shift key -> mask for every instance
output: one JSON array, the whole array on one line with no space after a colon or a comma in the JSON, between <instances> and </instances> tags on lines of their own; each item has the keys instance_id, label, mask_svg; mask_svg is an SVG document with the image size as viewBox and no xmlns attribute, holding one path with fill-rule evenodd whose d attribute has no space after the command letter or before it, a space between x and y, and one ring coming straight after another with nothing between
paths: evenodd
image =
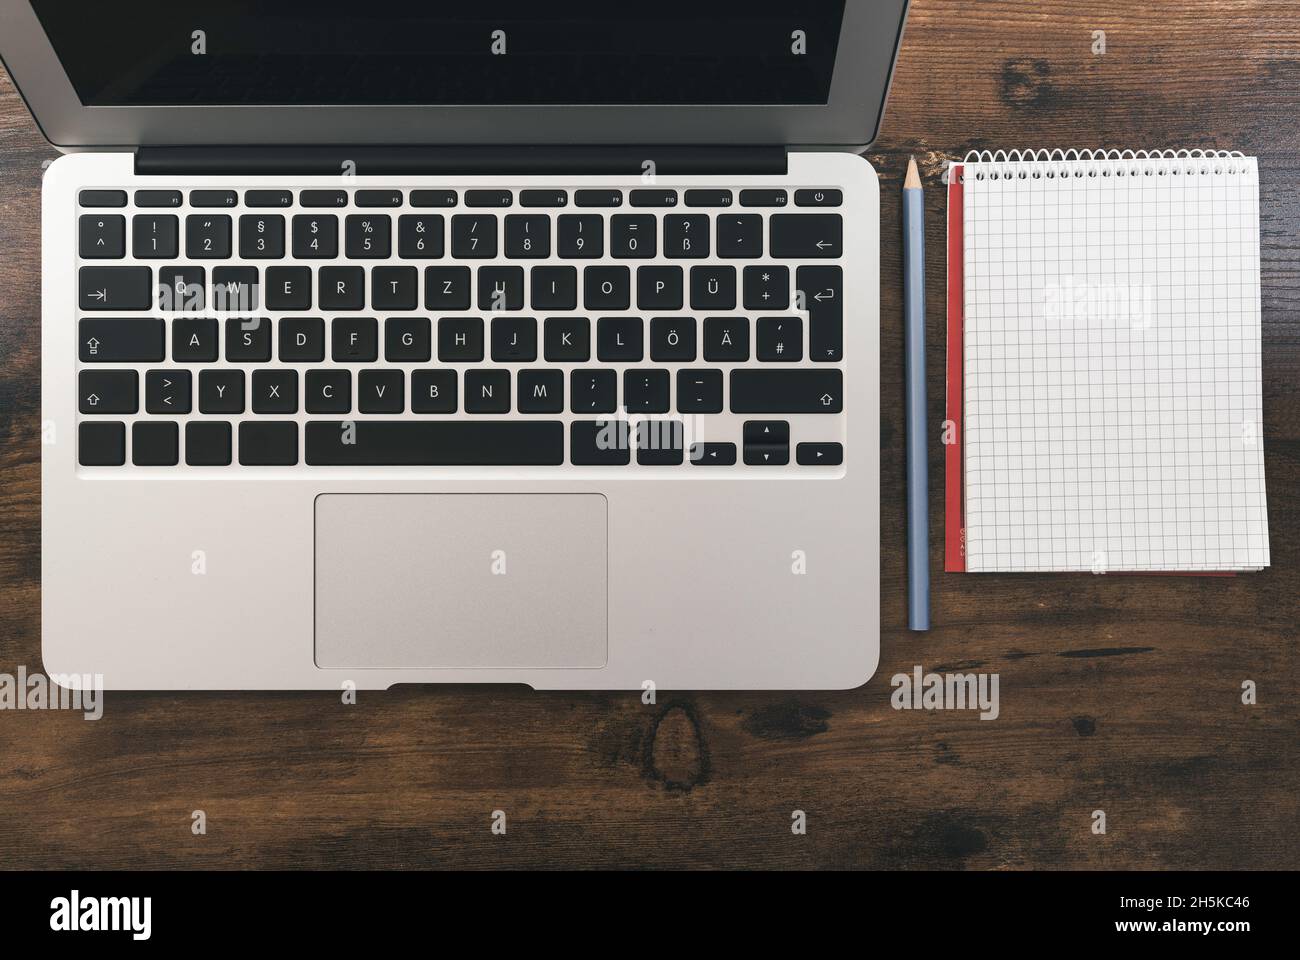
<instances>
[{"instance_id":1,"label":"shift key","mask_svg":"<svg viewBox=\"0 0 1300 960\"><path fill-rule=\"evenodd\" d=\"M843 411L843 393L842 372L838 369L813 369L769 370L735 369L730 373L730 408L733 413L818 413L837 414Z\"/></svg>"},{"instance_id":2,"label":"shift key","mask_svg":"<svg viewBox=\"0 0 1300 960\"><path fill-rule=\"evenodd\" d=\"M152 268L140 266L86 266L79 269L79 306L82 311L132 311L153 309Z\"/></svg>"}]
</instances>

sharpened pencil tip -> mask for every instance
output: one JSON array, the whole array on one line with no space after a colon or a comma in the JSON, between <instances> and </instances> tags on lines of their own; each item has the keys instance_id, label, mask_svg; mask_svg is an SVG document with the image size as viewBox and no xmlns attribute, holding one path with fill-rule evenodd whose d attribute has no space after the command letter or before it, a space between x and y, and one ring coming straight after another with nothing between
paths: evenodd
<instances>
[{"instance_id":1,"label":"sharpened pencil tip","mask_svg":"<svg viewBox=\"0 0 1300 960\"><path fill-rule=\"evenodd\" d=\"M905 178L904 185L904 189L918 189L922 186L916 162L914 157L909 157L908 166Z\"/></svg>"}]
</instances>

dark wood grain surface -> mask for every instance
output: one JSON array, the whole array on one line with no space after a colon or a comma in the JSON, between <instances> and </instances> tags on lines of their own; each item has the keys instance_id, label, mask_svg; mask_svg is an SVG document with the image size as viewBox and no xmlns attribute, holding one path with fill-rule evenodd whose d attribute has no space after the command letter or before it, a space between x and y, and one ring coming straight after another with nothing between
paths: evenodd
<instances>
[{"instance_id":1,"label":"dark wood grain surface","mask_svg":"<svg viewBox=\"0 0 1300 960\"><path fill-rule=\"evenodd\" d=\"M876 678L859 690L821 694L662 693L653 707L631 694L541 694L513 688L420 688L365 695L348 708L333 694L110 694L103 719L89 724L73 713L0 711L0 867L646 867L1119 868L1300 866L1300 710L1296 647L1300 549L1300 6L1289 0L1169 0L1149 4L1063 0L914 0L880 141L868 152L882 179L882 660ZM1234 579L941 575L941 447L931 452L934 630L919 636L905 630L902 367L898 188L908 153L917 154L928 184L930 422L942 419L943 163L969 149L1021 146L1236 148L1260 157L1263 279L1265 445L1273 567ZM40 670L39 195L42 164L53 157L8 79L0 76L0 671ZM1002 715L989 723L968 712L893 711L888 678L918 665L998 672ZM807 811L808 835L791 835L793 809ZM507 835L489 832L492 810L507 811ZM1258 705L1241 704L1242 681L1258 683ZM207 835L191 834L191 811L207 813ZM1106 30L1107 53L1092 54L1092 30ZM1090 831L1095 809L1106 810L1107 834Z\"/></svg>"}]
</instances>

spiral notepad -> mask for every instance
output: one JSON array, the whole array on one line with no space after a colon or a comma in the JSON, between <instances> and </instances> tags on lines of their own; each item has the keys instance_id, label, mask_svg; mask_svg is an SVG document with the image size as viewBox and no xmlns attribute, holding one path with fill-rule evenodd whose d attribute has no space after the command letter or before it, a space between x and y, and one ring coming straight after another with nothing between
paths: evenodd
<instances>
[{"instance_id":1,"label":"spiral notepad","mask_svg":"<svg viewBox=\"0 0 1300 960\"><path fill-rule=\"evenodd\" d=\"M1209 572L1257 569L1269 565L1262 429L1260 272L1257 162L1234 152L1009 152L973 154L949 169L949 374L948 569L973 571Z\"/></svg>"}]
</instances>

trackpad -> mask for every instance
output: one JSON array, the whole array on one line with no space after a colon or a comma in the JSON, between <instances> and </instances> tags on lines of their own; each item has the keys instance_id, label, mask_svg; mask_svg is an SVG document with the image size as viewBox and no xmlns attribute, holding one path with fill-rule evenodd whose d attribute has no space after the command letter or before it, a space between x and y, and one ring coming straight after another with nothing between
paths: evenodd
<instances>
[{"instance_id":1,"label":"trackpad","mask_svg":"<svg viewBox=\"0 0 1300 960\"><path fill-rule=\"evenodd\" d=\"M323 494L315 501L315 660L321 668L539 668L604 666L607 655L607 500L599 494Z\"/></svg>"}]
</instances>

